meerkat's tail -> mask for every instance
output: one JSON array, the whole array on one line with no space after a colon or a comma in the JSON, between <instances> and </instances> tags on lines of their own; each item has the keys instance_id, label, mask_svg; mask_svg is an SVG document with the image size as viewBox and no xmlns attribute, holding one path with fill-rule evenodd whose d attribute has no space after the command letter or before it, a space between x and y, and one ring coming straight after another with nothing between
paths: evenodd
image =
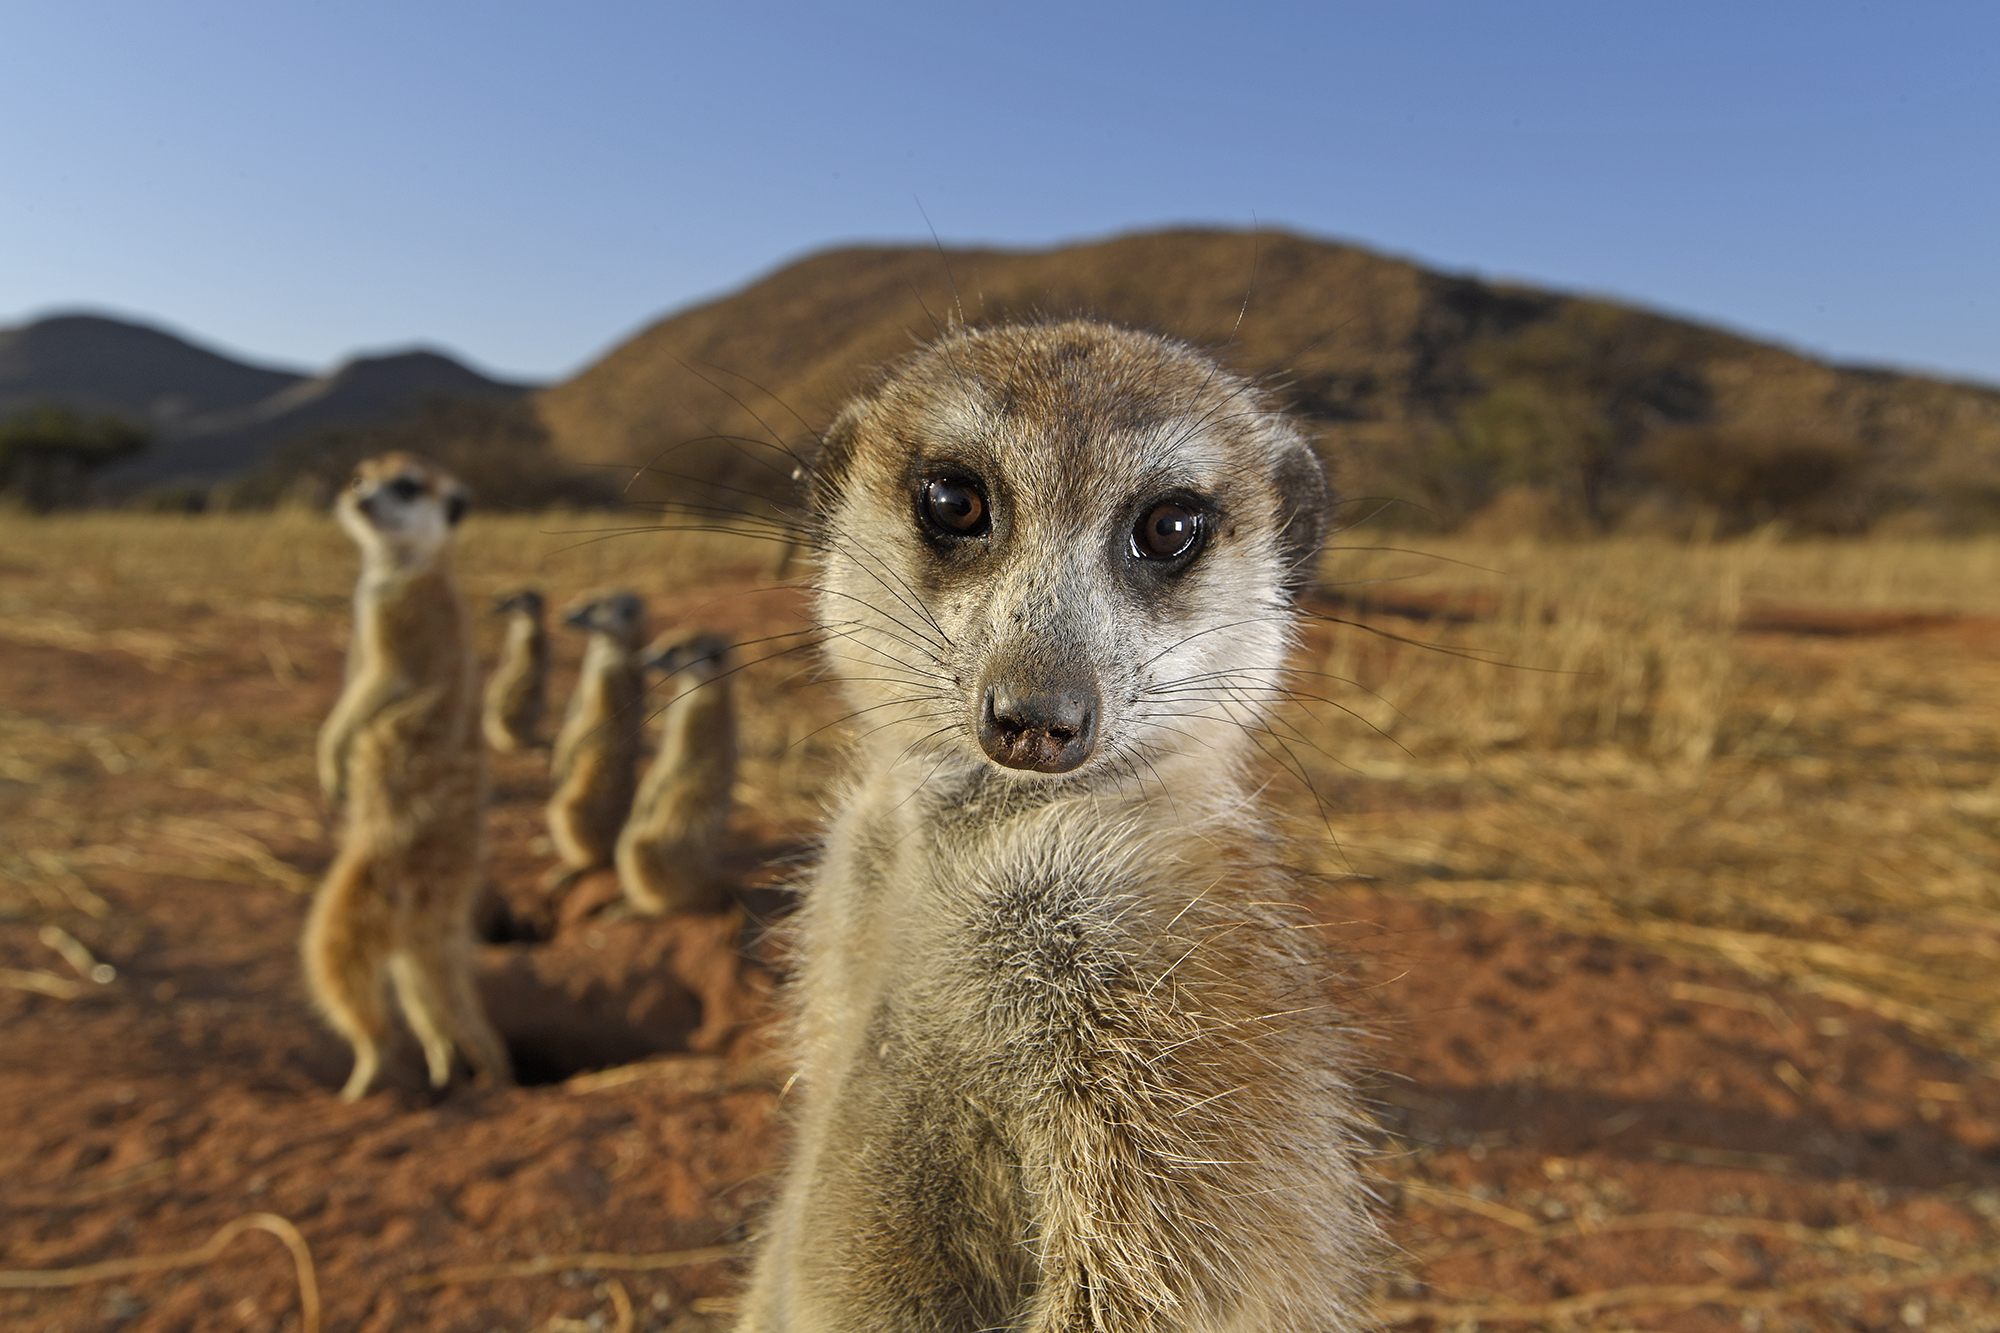
<instances>
[{"instance_id":1,"label":"meerkat's tail","mask_svg":"<svg viewBox=\"0 0 2000 1333\"><path fill-rule=\"evenodd\" d=\"M312 997L330 1025L351 1044L354 1052L354 1068L340 1095L343 1101L355 1101L366 1093L380 1071L381 1047L388 1033L389 1017L383 974L392 943L392 909L375 877L372 853L362 848L343 853L334 863L315 898L302 941L304 968Z\"/></svg>"}]
</instances>

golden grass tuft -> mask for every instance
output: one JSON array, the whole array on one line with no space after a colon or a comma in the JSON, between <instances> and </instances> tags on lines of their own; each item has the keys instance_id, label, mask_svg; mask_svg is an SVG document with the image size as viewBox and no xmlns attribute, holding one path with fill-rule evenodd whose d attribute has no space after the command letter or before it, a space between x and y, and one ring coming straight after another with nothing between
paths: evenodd
<instances>
[{"instance_id":1,"label":"golden grass tuft","mask_svg":"<svg viewBox=\"0 0 2000 1333\"><path fill-rule=\"evenodd\" d=\"M1415 554L1372 547L1361 533L1336 542L1322 569L1328 617L1307 639L1299 705L1285 710L1268 748L1311 782L1279 786L1297 813L1332 831L1324 868L1366 874L1415 897L1537 916L1570 930L1610 934L1876 1011L1992 1068L2000 1058L2000 643L1981 617L2000 617L2000 540L1785 541L1769 529L1737 541L1686 544L1626 539L1572 544L1434 539ZM252 643L273 676L287 684L332 670L327 647L343 640L356 559L349 540L321 513L189 517L86 513L0 524L0 640L123 654L190 689ZM0 852L0 907L45 919L102 917L94 876L124 867L299 890L310 882L279 850L325 837L305 740L278 727L198 734L165 724L120 728L0 710L0 778L28 785L35 837ZM468 519L458 565L471 597L536 583L556 599L606 583L634 587L676 619L732 618L764 635L803 629L794 612L744 608L769 582L777 552L768 542L660 529L642 515L555 513ZM839 706L786 637L747 653L772 655L745 670L743 795L773 827L808 828L836 763ZM82 814L97 784L137 766L220 800L130 815L114 830ZM1757 634L1739 628L1775 606L1839 627L1853 610L1921 611L1936 619L1907 633Z\"/></svg>"},{"instance_id":2,"label":"golden grass tuft","mask_svg":"<svg viewBox=\"0 0 2000 1333\"><path fill-rule=\"evenodd\" d=\"M1638 541L1498 546L1436 541L1423 553L1332 551L1324 570L1344 621L1312 636L1307 688L1338 707L1315 703L1288 747L1328 792L1361 778L1364 794L1398 796L1324 813L1344 844L1327 869L1368 874L1418 897L1538 917L1566 929L1621 937L1673 955L1720 963L1890 1017L1993 1069L2000 1053L2000 641L2000 557L2000 542L1780 542L1770 531L1739 542L1690 545ZM1849 614L1872 608L1921 610L1933 618L1906 632L1873 632L1896 621ZM1745 633L1775 606L1820 634ZM1427 622L1382 613L1384 605L1433 613Z\"/></svg>"}]
</instances>

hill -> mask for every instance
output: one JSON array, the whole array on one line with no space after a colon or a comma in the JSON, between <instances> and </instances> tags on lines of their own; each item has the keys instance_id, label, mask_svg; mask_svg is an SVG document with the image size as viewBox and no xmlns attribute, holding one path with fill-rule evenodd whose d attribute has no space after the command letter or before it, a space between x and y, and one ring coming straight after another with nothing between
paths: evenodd
<instances>
[{"instance_id":1,"label":"hill","mask_svg":"<svg viewBox=\"0 0 2000 1333\"><path fill-rule=\"evenodd\" d=\"M1362 249L1290 235L1172 230L1041 252L871 248L832 251L803 258L729 297L661 319L534 403L559 452L579 463L653 465L656 496L688 496L689 479L776 497L788 494L790 462L770 445L800 446L867 374L962 314L971 322L1084 314L1160 331L1209 348L1237 369L1264 379L1315 426L1343 493L1415 501L1429 520L1448 525L1480 512L1550 530L1788 519L1798 526L1848 532L1906 510L1939 527L2000 521L2000 390L1878 370L1836 366L1700 324L1609 302L1444 274Z\"/></svg>"},{"instance_id":2,"label":"hill","mask_svg":"<svg viewBox=\"0 0 2000 1333\"><path fill-rule=\"evenodd\" d=\"M99 316L69 315L46 318L21 327L0 329L0 417L50 403L95 415L114 415L156 431L204 414L248 407L301 381L300 374L242 363L154 328Z\"/></svg>"},{"instance_id":3,"label":"hill","mask_svg":"<svg viewBox=\"0 0 2000 1333\"><path fill-rule=\"evenodd\" d=\"M157 329L99 316L64 315L0 331L0 420L45 407L63 408L90 418L116 417L146 430L150 438L142 452L95 472L92 491L112 499L151 489L175 488L198 492L263 469L282 449L331 433L372 431L411 421L433 405L503 405L519 401L532 387L490 379L439 353L421 349L351 360L326 374L307 376L239 362Z\"/></svg>"},{"instance_id":4,"label":"hill","mask_svg":"<svg viewBox=\"0 0 2000 1333\"><path fill-rule=\"evenodd\" d=\"M381 426L417 415L429 402L504 403L520 399L529 389L525 386L492 380L437 352L421 350L352 360L327 374L297 381L252 404L198 416L164 429L151 450L103 472L99 486L110 494L163 484L198 485L239 477L257 466L281 445L337 429Z\"/></svg>"}]
</instances>

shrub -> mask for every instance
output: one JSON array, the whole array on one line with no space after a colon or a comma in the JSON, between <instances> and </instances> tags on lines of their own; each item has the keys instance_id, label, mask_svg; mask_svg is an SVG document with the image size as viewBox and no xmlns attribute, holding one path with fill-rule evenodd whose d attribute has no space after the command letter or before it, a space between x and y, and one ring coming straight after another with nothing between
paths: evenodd
<instances>
[{"instance_id":1,"label":"shrub","mask_svg":"<svg viewBox=\"0 0 2000 1333\"><path fill-rule=\"evenodd\" d=\"M1682 497L1714 508L1731 528L1742 529L1776 518L1804 518L1816 507L1825 521L1812 526L1836 526L1825 502L1856 475L1863 455L1855 443L1826 437L1750 428L1705 426L1674 428L1657 432L1641 446L1634 459L1636 470Z\"/></svg>"}]
</instances>

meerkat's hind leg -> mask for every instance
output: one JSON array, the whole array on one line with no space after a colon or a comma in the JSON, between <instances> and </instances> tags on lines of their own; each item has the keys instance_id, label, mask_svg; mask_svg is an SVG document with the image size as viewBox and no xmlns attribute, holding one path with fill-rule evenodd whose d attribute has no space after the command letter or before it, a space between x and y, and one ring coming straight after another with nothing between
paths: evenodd
<instances>
[{"instance_id":1,"label":"meerkat's hind leg","mask_svg":"<svg viewBox=\"0 0 2000 1333\"><path fill-rule=\"evenodd\" d=\"M654 857L650 855L651 849L644 846L632 835L628 825L627 836L621 836L615 854L615 865L623 897L620 903L629 912L650 916L666 915L672 905L654 888Z\"/></svg>"},{"instance_id":2,"label":"meerkat's hind leg","mask_svg":"<svg viewBox=\"0 0 2000 1333\"><path fill-rule=\"evenodd\" d=\"M389 1014L383 974L391 943L392 920L370 856L365 852L339 857L314 900L302 942L305 970L312 997L330 1024L354 1049L354 1067L339 1096L351 1103L367 1093L381 1069L381 1047L388 1034Z\"/></svg>"},{"instance_id":3,"label":"meerkat's hind leg","mask_svg":"<svg viewBox=\"0 0 2000 1333\"><path fill-rule=\"evenodd\" d=\"M416 963L408 954L399 952L391 957L388 964L403 1014L424 1052L431 1086L441 1088L450 1082L454 1045L444 1026L442 1008L435 987L429 984Z\"/></svg>"},{"instance_id":4,"label":"meerkat's hind leg","mask_svg":"<svg viewBox=\"0 0 2000 1333\"><path fill-rule=\"evenodd\" d=\"M548 895L562 895L578 881L599 867L558 864L547 871L542 878L542 887Z\"/></svg>"},{"instance_id":5,"label":"meerkat's hind leg","mask_svg":"<svg viewBox=\"0 0 2000 1333\"><path fill-rule=\"evenodd\" d=\"M432 1086L445 1087L450 1080L454 1050L462 1052L480 1082L504 1085L513 1083L511 1061L504 1043L487 1018L475 988L471 960L462 946L448 939L426 938L411 941L391 959L390 968L406 1019L424 1049Z\"/></svg>"},{"instance_id":6,"label":"meerkat's hind leg","mask_svg":"<svg viewBox=\"0 0 2000 1333\"><path fill-rule=\"evenodd\" d=\"M630 912L654 917L685 912L712 914L728 910L733 900L727 884L716 871L714 855L705 847L681 848L679 858L670 858L659 846L640 837L620 838L616 863L625 904Z\"/></svg>"}]
</instances>

